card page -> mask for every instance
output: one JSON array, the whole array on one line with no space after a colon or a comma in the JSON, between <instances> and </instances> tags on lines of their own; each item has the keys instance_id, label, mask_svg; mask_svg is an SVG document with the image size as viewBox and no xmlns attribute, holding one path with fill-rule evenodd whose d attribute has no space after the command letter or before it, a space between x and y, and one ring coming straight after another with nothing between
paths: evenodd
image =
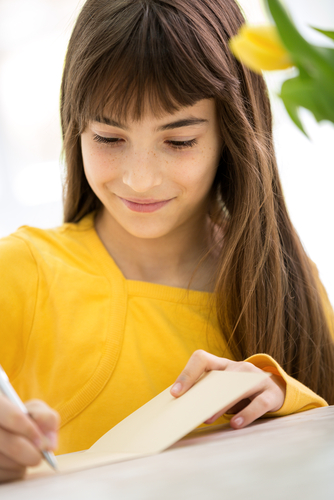
<instances>
[{"instance_id":1,"label":"card page","mask_svg":"<svg viewBox=\"0 0 334 500\"><path fill-rule=\"evenodd\" d=\"M217 371L210 371L203 375L195 385L179 398L174 398L170 393L170 387L127 417L104 435L89 449L83 452L62 455L57 457L60 472L68 472L155 454L161 452L176 442L216 413L221 410L226 410L245 396L271 374L264 372L260 373ZM40 466L28 469L28 475L38 476L51 474L55 473L44 461Z\"/></svg>"}]
</instances>

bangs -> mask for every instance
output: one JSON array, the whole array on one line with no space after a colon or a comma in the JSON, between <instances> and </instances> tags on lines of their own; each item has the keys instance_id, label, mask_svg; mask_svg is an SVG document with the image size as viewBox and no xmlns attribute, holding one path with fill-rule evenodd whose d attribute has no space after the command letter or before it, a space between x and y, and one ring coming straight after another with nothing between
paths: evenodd
<instances>
[{"instance_id":1,"label":"bangs","mask_svg":"<svg viewBox=\"0 0 334 500\"><path fill-rule=\"evenodd\" d=\"M76 77L72 85L73 99L72 118L76 119L82 132L88 120L106 115L111 116L117 121L140 120L144 112L149 111L157 116L166 113L172 113L183 107L190 106L202 99L214 97L224 92L224 81L212 56L210 62L210 42L206 27L207 46L200 45L196 37L196 30L187 17L171 5L158 2L135 2L127 0L115 13L102 36L101 27L89 30L94 34L82 49L80 61L77 57Z\"/></svg>"}]
</instances>

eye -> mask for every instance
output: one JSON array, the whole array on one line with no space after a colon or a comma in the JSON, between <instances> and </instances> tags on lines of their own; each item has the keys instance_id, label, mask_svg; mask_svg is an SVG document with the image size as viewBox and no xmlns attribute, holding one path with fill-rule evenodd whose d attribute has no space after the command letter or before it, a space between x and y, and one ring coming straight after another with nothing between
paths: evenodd
<instances>
[{"instance_id":1,"label":"eye","mask_svg":"<svg viewBox=\"0 0 334 500\"><path fill-rule=\"evenodd\" d=\"M192 147L197 144L197 140L195 139L191 139L193 140L181 141L177 141L167 140L166 143L175 149L184 149Z\"/></svg>"},{"instance_id":2,"label":"eye","mask_svg":"<svg viewBox=\"0 0 334 500\"><path fill-rule=\"evenodd\" d=\"M111 145L115 145L120 142L122 141L122 139L116 138L109 138L97 135L98 134L94 134L93 139L95 141L99 143L102 143Z\"/></svg>"}]
</instances>

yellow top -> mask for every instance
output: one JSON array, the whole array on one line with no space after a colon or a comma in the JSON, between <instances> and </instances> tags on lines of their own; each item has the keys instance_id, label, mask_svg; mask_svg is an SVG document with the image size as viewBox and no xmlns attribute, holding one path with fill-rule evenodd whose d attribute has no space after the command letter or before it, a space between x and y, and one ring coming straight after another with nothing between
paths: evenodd
<instances>
[{"instance_id":1,"label":"yellow top","mask_svg":"<svg viewBox=\"0 0 334 500\"><path fill-rule=\"evenodd\" d=\"M93 213L77 224L65 224L59 228L46 230L24 227L12 235L0 240L0 276L1 330L0 361L22 399L39 398L45 401L60 413L61 421L59 453L66 453L88 448L114 425L174 382L195 349L203 349L215 355L233 359L224 339L220 333L214 307L213 294L136 281L126 280L106 250L94 229ZM326 405L325 401L300 383L288 376L270 356L258 354L248 360L263 369L282 374L287 383L287 393L284 405L274 416ZM228 421L226 417L221 417L220 423Z\"/></svg>"}]
</instances>

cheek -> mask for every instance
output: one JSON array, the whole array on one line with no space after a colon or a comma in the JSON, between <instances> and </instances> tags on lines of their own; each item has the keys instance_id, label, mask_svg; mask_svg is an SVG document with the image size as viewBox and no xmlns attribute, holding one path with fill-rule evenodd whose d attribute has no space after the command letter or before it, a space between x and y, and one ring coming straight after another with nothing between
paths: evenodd
<instances>
[{"instance_id":1,"label":"cheek","mask_svg":"<svg viewBox=\"0 0 334 500\"><path fill-rule=\"evenodd\" d=\"M200 154L189 159L184 167L184 168L178 170L179 179L189 191L198 193L199 196L204 195L210 190L217 170L218 164L217 155L207 150Z\"/></svg>"},{"instance_id":2,"label":"cheek","mask_svg":"<svg viewBox=\"0 0 334 500\"><path fill-rule=\"evenodd\" d=\"M82 148L83 162L85 174L89 183L95 185L112 180L118 173L119 162L117 156L109 154L97 146L93 145L93 146Z\"/></svg>"}]
</instances>

